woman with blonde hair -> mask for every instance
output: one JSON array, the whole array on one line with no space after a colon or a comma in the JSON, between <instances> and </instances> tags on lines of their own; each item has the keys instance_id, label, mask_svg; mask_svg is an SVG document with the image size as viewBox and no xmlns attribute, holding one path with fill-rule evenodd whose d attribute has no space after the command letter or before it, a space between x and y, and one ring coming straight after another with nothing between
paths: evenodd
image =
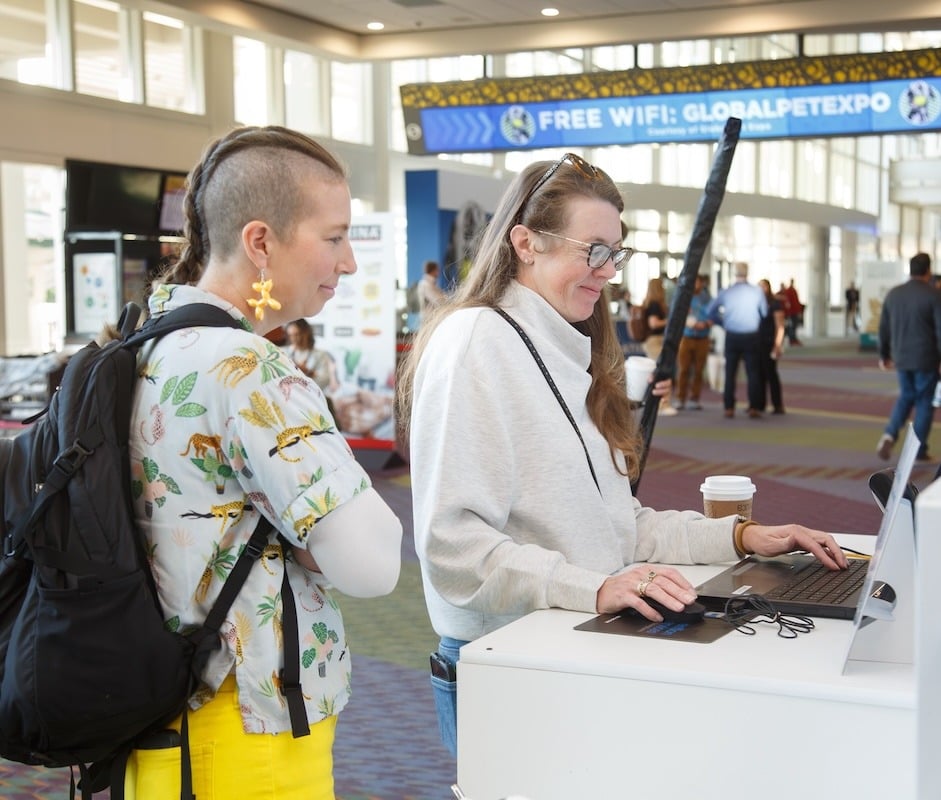
<instances>
[{"instance_id":1,"label":"woman with blonde hair","mask_svg":"<svg viewBox=\"0 0 941 800\"><path fill-rule=\"evenodd\" d=\"M677 611L697 597L691 583L677 570L637 562L683 563L728 561L747 551L771 555L803 547L834 569L845 566L845 558L830 535L796 525L764 526L732 516L712 520L695 511L657 511L644 507L632 496L631 477L638 475L642 445L626 394L623 358L605 298L605 288L618 269L625 267L634 251L623 244L620 214L625 207L618 188L604 171L569 152L557 161L532 163L511 182L484 232L468 275L450 302L436 310L419 331L397 379L397 418L409 434L415 538L430 621L442 640L432 659L432 681L443 741L456 752L456 668L461 645L537 609L555 607L587 612L610 612L631 608L650 620L662 621L647 596ZM661 395L670 385L665 380L653 390Z\"/></svg>"}]
</instances>

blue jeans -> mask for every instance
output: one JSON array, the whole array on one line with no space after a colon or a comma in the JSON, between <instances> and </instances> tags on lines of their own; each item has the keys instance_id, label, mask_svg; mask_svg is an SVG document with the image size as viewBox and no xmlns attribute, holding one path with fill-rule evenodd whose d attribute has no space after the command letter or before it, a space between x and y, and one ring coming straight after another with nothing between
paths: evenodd
<instances>
[{"instance_id":1,"label":"blue jeans","mask_svg":"<svg viewBox=\"0 0 941 800\"><path fill-rule=\"evenodd\" d=\"M934 392L939 376L937 370L897 370L900 390L884 432L897 440L899 432L907 420L913 407L915 411L913 429L921 443L918 456L926 454L929 434L932 426L934 409L932 403Z\"/></svg>"},{"instance_id":2,"label":"blue jeans","mask_svg":"<svg viewBox=\"0 0 941 800\"><path fill-rule=\"evenodd\" d=\"M436 709L441 740L450 753L456 758L457 752L457 681L450 682L431 675L431 681ZM438 652L441 656L456 666L460 656L459 649L468 642L447 637L441 637Z\"/></svg>"}]
</instances>

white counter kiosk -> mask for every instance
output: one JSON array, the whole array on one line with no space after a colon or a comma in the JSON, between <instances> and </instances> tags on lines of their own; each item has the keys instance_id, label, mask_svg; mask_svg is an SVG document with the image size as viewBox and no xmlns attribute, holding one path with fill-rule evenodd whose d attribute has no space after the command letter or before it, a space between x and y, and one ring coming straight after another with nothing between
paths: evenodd
<instances>
[{"instance_id":1,"label":"white counter kiosk","mask_svg":"<svg viewBox=\"0 0 941 800\"><path fill-rule=\"evenodd\" d=\"M858 633L859 621L817 619L815 630L791 640L778 637L776 625L760 625L752 637L733 630L709 644L574 630L595 616L559 610L537 611L464 647L458 667L458 783L469 799L491 800L519 794L530 800L595 800L624 797L633 800L791 800L796 797L834 800L941 799L941 622L936 599L941 563L941 482L937 482L917 496L915 518L920 535L917 569L908 555L908 578L897 572L893 578L899 599L893 620L879 620ZM876 542L872 536L840 535L843 545L870 553ZM913 545L911 505L903 500L901 542ZM715 566L680 567L695 586L718 570ZM905 572L905 549L893 568Z\"/></svg>"}]
</instances>

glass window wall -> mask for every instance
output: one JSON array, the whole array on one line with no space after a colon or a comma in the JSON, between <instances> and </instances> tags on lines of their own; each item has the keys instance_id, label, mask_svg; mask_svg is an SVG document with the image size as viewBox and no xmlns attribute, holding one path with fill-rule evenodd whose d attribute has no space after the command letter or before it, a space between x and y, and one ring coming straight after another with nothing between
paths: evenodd
<instances>
[{"instance_id":1,"label":"glass window wall","mask_svg":"<svg viewBox=\"0 0 941 800\"><path fill-rule=\"evenodd\" d=\"M791 140L758 142L759 184L758 193L783 198L792 198L794 194L794 175L792 167L794 160L795 145Z\"/></svg>"},{"instance_id":2,"label":"glass window wall","mask_svg":"<svg viewBox=\"0 0 941 800\"><path fill-rule=\"evenodd\" d=\"M827 150L825 142L817 140L803 140L797 143L794 165L797 173L796 190L797 198L808 202L825 203L827 198Z\"/></svg>"},{"instance_id":3,"label":"glass window wall","mask_svg":"<svg viewBox=\"0 0 941 800\"><path fill-rule=\"evenodd\" d=\"M535 51L519 52L508 54L505 59L505 77L521 77L545 75L578 74L585 71L585 51L580 48L571 48L560 51Z\"/></svg>"},{"instance_id":4,"label":"glass window wall","mask_svg":"<svg viewBox=\"0 0 941 800\"><path fill-rule=\"evenodd\" d=\"M145 11L142 24L143 36L145 91L146 103L151 106L193 113L198 110L197 93L191 89L193 82L194 66L190 58L191 52L192 32L178 19Z\"/></svg>"},{"instance_id":5,"label":"glass window wall","mask_svg":"<svg viewBox=\"0 0 941 800\"><path fill-rule=\"evenodd\" d=\"M136 101L131 65L126 48L130 43L126 35L122 36L122 31L127 29L126 24L129 11L108 0L73 0L73 19L75 62L75 88L81 93L127 102Z\"/></svg>"},{"instance_id":6,"label":"glass window wall","mask_svg":"<svg viewBox=\"0 0 941 800\"><path fill-rule=\"evenodd\" d=\"M756 166L758 158L758 143L750 141L740 141L737 145L727 182L727 191L750 194L755 192L757 184Z\"/></svg>"},{"instance_id":7,"label":"glass window wall","mask_svg":"<svg viewBox=\"0 0 941 800\"><path fill-rule=\"evenodd\" d=\"M19 0L12 2L8 1L0 4L0 78L26 84L61 88L53 43L55 33L53 0Z\"/></svg>"},{"instance_id":8,"label":"glass window wall","mask_svg":"<svg viewBox=\"0 0 941 800\"><path fill-rule=\"evenodd\" d=\"M327 74L323 60L309 53L286 50L284 57L284 86L285 120L286 126L314 136L325 135L329 129L328 104L324 101L330 89L325 84Z\"/></svg>"},{"instance_id":9,"label":"glass window wall","mask_svg":"<svg viewBox=\"0 0 941 800\"><path fill-rule=\"evenodd\" d=\"M235 120L241 124L262 126L269 123L269 88L270 84L267 47L263 42L253 39L235 36L233 40L233 73Z\"/></svg>"},{"instance_id":10,"label":"glass window wall","mask_svg":"<svg viewBox=\"0 0 941 800\"><path fill-rule=\"evenodd\" d=\"M362 63L334 62L331 65L331 134L334 139L366 145L373 144L373 130L371 65Z\"/></svg>"}]
</instances>

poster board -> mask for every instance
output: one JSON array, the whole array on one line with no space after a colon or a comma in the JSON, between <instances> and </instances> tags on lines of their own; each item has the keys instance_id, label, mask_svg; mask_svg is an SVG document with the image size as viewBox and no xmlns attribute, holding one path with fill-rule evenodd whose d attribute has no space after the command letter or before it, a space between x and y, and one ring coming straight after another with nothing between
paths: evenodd
<instances>
[{"instance_id":1,"label":"poster board","mask_svg":"<svg viewBox=\"0 0 941 800\"><path fill-rule=\"evenodd\" d=\"M860 264L857 269L858 283L860 295L859 308L861 318L860 333L860 350L878 350L878 330L883 301L890 289L906 280L906 269L900 262L888 261L874 261Z\"/></svg>"},{"instance_id":2,"label":"poster board","mask_svg":"<svg viewBox=\"0 0 941 800\"><path fill-rule=\"evenodd\" d=\"M393 450L395 443L392 407L396 361L396 273L393 214L376 213L353 218L350 230L350 239L357 265L357 272L340 278L335 296L311 322L314 331L316 347L328 352L334 360L339 388L330 394L341 430L354 448Z\"/></svg>"},{"instance_id":3,"label":"poster board","mask_svg":"<svg viewBox=\"0 0 941 800\"><path fill-rule=\"evenodd\" d=\"M96 335L107 324L112 324L118 317L118 281L117 252L97 252L75 253L72 259L73 316L75 333Z\"/></svg>"}]
</instances>

